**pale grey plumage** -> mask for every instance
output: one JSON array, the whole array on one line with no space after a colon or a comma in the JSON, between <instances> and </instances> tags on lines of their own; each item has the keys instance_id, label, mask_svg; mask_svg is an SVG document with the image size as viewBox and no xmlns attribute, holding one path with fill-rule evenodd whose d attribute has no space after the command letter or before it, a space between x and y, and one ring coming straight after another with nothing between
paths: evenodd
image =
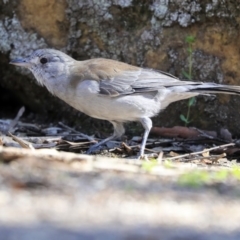
<instances>
[{"instance_id":1,"label":"pale grey plumage","mask_svg":"<svg viewBox=\"0 0 240 240\"><path fill-rule=\"evenodd\" d=\"M167 107L170 103L195 96L200 94L213 93L217 93L240 94L240 86L221 85L213 83L208 83L185 81L181 81L177 78L164 72L141 68L124 63L108 59L94 59L83 61L77 61L65 54L59 51L51 49L41 49L36 51L27 58L14 60L10 63L29 68L32 72L40 84L45 86L53 94L57 96L78 110L92 117L110 121L114 127L114 134L91 148L90 152L104 143L110 140L121 136L124 132L123 123L129 121L137 121L141 122L145 130L140 152L140 156L143 156L146 142L149 132L152 126L152 122L150 118L156 115L162 110Z\"/></svg>"}]
</instances>

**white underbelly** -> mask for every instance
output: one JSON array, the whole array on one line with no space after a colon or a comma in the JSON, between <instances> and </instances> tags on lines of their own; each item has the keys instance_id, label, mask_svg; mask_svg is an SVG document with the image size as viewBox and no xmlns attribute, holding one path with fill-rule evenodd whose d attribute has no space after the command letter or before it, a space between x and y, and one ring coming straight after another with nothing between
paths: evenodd
<instances>
[{"instance_id":1,"label":"white underbelly","mask_svg":"<svg viewBox=\"0 0 240 240\"><path fill-rule=\"evenodd\" d=\"M59 98L60 98L76 109L92 117L100 119L120 121L124 122L127 121L136 121L143 117L151 117L157 114L161 107L160 102L155 99L152 93L137 94L125 95L117 97L112 97L99 94L99 87L97 81L84 81L74 89L68 89L63 93L57 94Z\"/></svg>"}]
</instances>

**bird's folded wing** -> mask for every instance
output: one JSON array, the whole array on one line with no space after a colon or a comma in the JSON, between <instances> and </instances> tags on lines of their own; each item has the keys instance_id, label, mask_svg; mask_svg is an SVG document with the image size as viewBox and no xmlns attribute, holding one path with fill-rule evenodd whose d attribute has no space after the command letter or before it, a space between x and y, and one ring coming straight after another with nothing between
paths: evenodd
<instances>
[{"instance_id":1,"label":"bird's folded wing","mask_svg":"<svg viewBox=\"0 0 240 240\"><path fill-rule=\"evenodd\" d=\"M147 92L157 91L161 89L173 86L180 86L192 84L201 84L199 83L188 81L181 81L177 78L169 74L162 72L156 71L149 69L140 69L136 71L124 71L119 74L107 79L102 79L98 82L100 82L100 94L108 95L112 97L117 97L115 96L130 94L134 93Z\"/></svg>"},{"instance_id":2,"label":"bird's folded wing","mask_svg":"<svg viewBox=\"0 0 240 240\"><path fill-rule=\"evenodd\" d=\"M125 63L112 60L108 59L92 59L87 61L78 62L73 66L75 66L72 72L76 73L74 79L78 81L91 80L95 80L99 82L99 93L106 96L115 97L121 95L133 94L134 93L152 92L169 87L174 86L193 85L202 83L196 82L186 81L182 81L170 74L160 71L155 70L136 67Z\"/></svg>"}]
</instances>

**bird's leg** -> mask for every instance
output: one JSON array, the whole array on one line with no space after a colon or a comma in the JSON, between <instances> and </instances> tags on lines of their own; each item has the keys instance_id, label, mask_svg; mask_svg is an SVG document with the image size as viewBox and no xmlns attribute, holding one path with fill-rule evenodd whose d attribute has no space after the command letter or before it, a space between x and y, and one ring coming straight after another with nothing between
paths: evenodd
<instances>
[{"instance_id":1,"label":"bird's leg","mask_svg":"<svg viewBox=\"0 0 240 240\"><path fill-rule=\"evenodd\" d=\"M96 144L95 144L88 149L86 153L89 154L94 152L98 150L100 146L101 146L107 142L118 138L122 136L124 134L125 130L123 124L124 123L112 121L110 122L112 123L114 128L114 132L113 135L103 140Z\"/></svg>"},{"instance_id":2,"label":"bird's leg","mask_svg":"<svg viewBox=\"0 0 240 240\"><path fill-rule=\"evenodd\" d=\"M141 117L140 121L145 130L144 132L143 139L141 144L139 156L140 158L144 158L144 152L148 136L150 131L152 127L152 120L150 118L146 117L142 118Z\"/></svg>"}]
</instances>

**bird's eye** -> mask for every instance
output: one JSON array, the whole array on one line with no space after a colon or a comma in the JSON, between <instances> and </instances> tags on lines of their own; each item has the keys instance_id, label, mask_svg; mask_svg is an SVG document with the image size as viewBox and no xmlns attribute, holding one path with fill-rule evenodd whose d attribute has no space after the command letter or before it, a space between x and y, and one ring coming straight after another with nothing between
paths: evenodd
<instances>
[{"instance_id":1,"label":"bird's eye","mask_svg":"<svg viewBox=\"0 0 240 240\"><path fill-rule=\"evenodd\" d=\"M43 58L40 59L40 63L44 64L48 62L48 59L43 57Z\"/></svg>"}]
</instances>

